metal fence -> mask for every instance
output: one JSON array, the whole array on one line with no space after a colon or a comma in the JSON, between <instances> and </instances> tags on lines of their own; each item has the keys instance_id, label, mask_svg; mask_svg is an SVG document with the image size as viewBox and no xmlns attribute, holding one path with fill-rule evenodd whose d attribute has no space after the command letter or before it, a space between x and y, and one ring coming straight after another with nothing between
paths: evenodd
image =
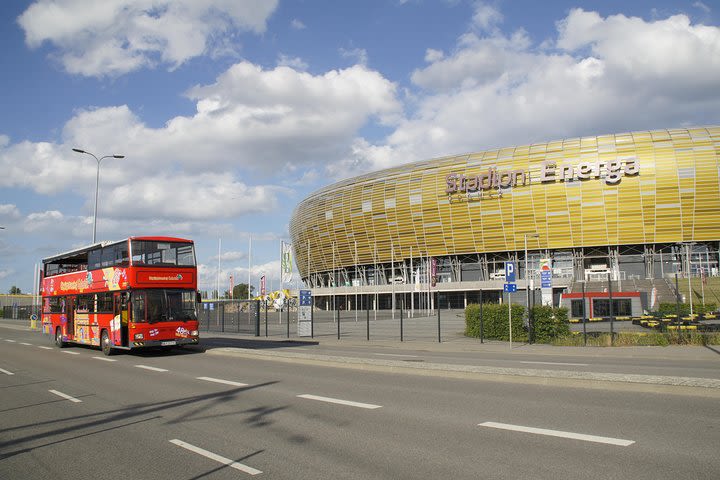
<instances>
[{"instance_id":1,"label":"metal fence","mask_svg":"<svg viewBox=\"0 0 720 480\"><path fill-rule=\"evenodd\" d=\"M333 311L314 309L312 315L310 334L302 337L375 340L426 341L450 341L455 338L462 338L465 329L464 310L451 309L442 309L429 312L425 311L389 310L339 310ZM250 311L243 310L238 321L228 311L228 304L221 304L201 309L201 331L237 332L265 337L299 338L298 327L298 308L276 310L260 302L250 307ZM252 321L258 322L256 331ZM257 315L255 308L259 309Z\"/></svg>"}]
</instances>

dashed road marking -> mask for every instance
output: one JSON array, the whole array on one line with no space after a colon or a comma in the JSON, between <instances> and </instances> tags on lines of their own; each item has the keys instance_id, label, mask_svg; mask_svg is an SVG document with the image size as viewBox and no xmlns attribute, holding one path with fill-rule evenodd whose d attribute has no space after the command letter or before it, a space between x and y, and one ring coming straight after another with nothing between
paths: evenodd
<instances>
[{"instance_id":1,"label":"dashed road marking","mask_svg":"<svg viewBox=\"0 0 720 480\"><path fill-rule=\"evenodd\" d=\"M13 375L15 374L11 372L3 369L1 368L0 367L0 372L7 375Z\"/></svg>"},{"instance_id":2,"label":"dashed road marking","mask_svg":"<svg viewBox=\"0 0 720 480\"><path fill-rule=\"evenodd\" d=\"M79 352L69 351L64 351L61 353L64 353L74 355L80 355L80 353Z\"/></svg>"},{"instance_id":3,"label":"dashed road marking","mask_svg":"<svg viewBox=\"0 0 720 480\"><path fill-rule=\"evenodd\" d=\"M153 371L160 372L166 372L169 370L160 368L150 366L142 365L135 365L135 367Z\"/></svg>"},{"instance_id":4,"label":"dashed road marking","mask_svg":"<svg viewBox=\"0 0 720 480\"><path fill-rule=\"evenodd\" d=\"M5 339L6 342L12 343L16 343L16 341L11 339Z\"/></svg>"},{"instance_id":5,"label":"dashed road marking","mask_svg":"<svg viewBox=\"0 0 720 480\"><path fill-rule=\"evenodd\" d=\"M118 360L114 359L108 358L96 356L91 357L94 359L95 359L108 362L115 362Z\"/></svg>"},{"instance_id":6,"label":"dashed road marking","mask_svg":"<svg viewBox=\"0 0 720 480\"><path fill-rule=\"evenodd\" d=\"M198 380L202 380L217 383L229 385L233 386L242 387L247 386L247 384L243 383L226 380L209 377L197 377Z\"/></svg>"},{"instance_id":7,"label":"dashed road marking","mask_svg":"<svg viewBox=\"0 0 720 480\"><path fill-rule=\"evenodd\" d=\"M580 363L573 363L553 362L531 361L521 361L518 363L529 364L536 364L551 365L572 366L587 366L590 364Z\"/></svg>"},{"instance_id":8,"label":"dashed road marking","mask_svg":"<svg viewBox=\"0 0 720 480\"><path fill-rule=\"evenodd\" d=\"M20 342L20 345L28 346L32 346L32 344L23 342Z\"/></svg>"},{"instance_id":9,"label":"dashed road marking","mask_svg":"<svg viewBox=\"0 0 720 480\"><path fill-rule=\"evenodd\" d=\"M418 355L402 354L395 354L379 353L375 353L373 354L379 356L398 357L408 357L415 358L419 357Z\"/></svg>"},{"instance_id":10,"label":"dashed road marking","mask_svg":"<svg viewBox=\"0 0 720 480\"><path fill-rule=\"evenodd\" d=\"M343 405L350 406L367 409L375 409L383 407L378 405L356 402L352 401L333 398L319 396L307 394L303 394L301 395L297 395L297 397L307 399Z\"/></svg>"},{"instance_id":11,"label":"dashed road marking","mask_svg":"<svg viewBox=\"0 0 720 480\"><path fill-rule=\"evenodd\" d=\"M169 440L169 442L198 454L215 461L252 475L256 475L263 472L254 468L221 456L211 452L177 439Z\"/></svg>"},{"instance_id":12,"label":"dashed road marking","mask_svg":"<svg viewBox=\"0 0 720 480\"><path fill-rule=\"evenodd\" d=\"M528 433L586 441L591 442L608 444L620 446L628 446L634 444L636 441L621 439L569 432L508 424L493 422L485 422L478 425L493 428Z\"/></svg>"},{"instance_id":13,"label":"dashed road marking","mask_svg":"<svg viewBox=\"0 0 720 480\"><path fill-rule=\"evenodd\" d=\"M38 348L43 349L50 350L54 349L52 347L42 346L38 346Z\"/></svg>"},{"instance_id":14,"label":"dashed road marking","mask_svg":"<svg viewBox=\"0 0 720 480\"><path fill-rule=\"evenodd\" d=\"M81 403L82 401L76 398L56 390L49 390L49 392L66 399L74 403Z\"/></svg>"}]
</instances>

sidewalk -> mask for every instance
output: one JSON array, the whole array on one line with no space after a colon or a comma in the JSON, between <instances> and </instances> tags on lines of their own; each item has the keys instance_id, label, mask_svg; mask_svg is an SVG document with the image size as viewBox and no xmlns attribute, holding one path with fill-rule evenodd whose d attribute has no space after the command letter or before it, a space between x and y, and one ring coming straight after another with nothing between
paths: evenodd
<instances>
[{"instance_id":1,"label":"sidewalk","mask_svg":"<svg viewBox=\"0 0 720 480\"><path fill-rule=\"evenodd\" d=\"M494 381L539 384L560 384L565 386L602 389L617 388L655 392L710 396L720 398L720 379L691 377L592 372L572 370L554 370L538 368L516 368L444 363L439 362L368 358L357 356L359 351L382 350L390 355L408 353L481 354L500 353L575 357L591 359L612 358L659 360L680 360L701 361L720 366L720 348L687 346L651 347L559 347L541 344L514 343L511 349L508 342L488 341L483 342L457 334L440 343L425 341L406 341L379 339L369 341L355 337L347 339L325 336L310 338L272 336L268 337L223 332L201 332L201 347L205 344L208 354L250 358L377 371L461 378L481 378ZM0 319L0 330L6 328L29 331L29 321ZM322 347L337 350L347 349L346 353L322 353ZM301 347L304 351L293 351L291 347ZM315 347L317 352L309 353Z\"/></svg>"},{"instance_id":2,"label":"sidewalk","mask_svg":"<svg viewBox=\"0 0 720 480\"><path fill-rule=\"evenodd\" d=\"M269 360L389 372L402 372L415 374L450 377L478 377L495 381L541 384L561 384L567 386L608 389L617 388L655 392L704 395L720 398L720 379L676 376L604 373L570 370L554 370L538 368L516 368L444 363L424 360L420 361L358 357L358 353L381 349L389 354L456 353L477 353L479 357L489 353L500 353L576 357L589 359L612 358L655 360L679 360L700 361L720 367L720 348L684 346L656 347L559 347L547 345L513 344L512 350L508 342L486 341L459 336L445 342L375 340L345 339L333 337L297 338L253 336L239 334L204 332L206 343L215 338L238 341L236 345L207 349L208 353ZM348 349L347 353L322 353L322 347L333 349ZM317 352L307 353L316 346L320 347ZM294 350L293 347L300 347L303 351Z\"/></svg>"}]
</instances>

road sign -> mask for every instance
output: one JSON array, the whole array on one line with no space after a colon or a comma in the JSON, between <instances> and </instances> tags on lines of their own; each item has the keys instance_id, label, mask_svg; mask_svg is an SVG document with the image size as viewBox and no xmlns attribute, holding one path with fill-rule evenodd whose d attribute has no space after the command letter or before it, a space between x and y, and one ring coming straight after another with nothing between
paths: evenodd
<instances>
[{"instance_id":1,"label":"road sign","mask_svg":"<svg viewBox=\"0 0 720 480\"><path fill-rule=\"evenodd\" d=\"M516 280L516 276L515 271L516 271L514 262L505 262L505 278L506 282L510 283L514 283Z\"/></svg>"},{"instance_id":2,"label":"road sign","mask_svg":"<svg viewBox=\"0 0 720 480\"><path fill-rule=\"evenodd\" d=\"M300 306L312 306L312 291L310 290L300 290L299 295L299 302Z\"/></svg>"},{"instance_id":3,"label":"road sign","mask_svg":"<svg viewBox=\"0 0 720 480\"><path fill-rule=\"evenodd\" d=\"M509 293L516 292L517 290L517 285L514 283L505 283L504 286L504 292Z\"/></svg>"},{"instance_id":4,"label":"road sign","mask_svg":"<svg viewBox=\"0 0 720 480\"><path fill-rule=\"evenodd\" d=\"M312 290L299 290L299 298L298 321L297 325L299 337L308 337L312 335Z\"/></svg>"},{"instance_id":5,"label":"road sign","mask_svg":"<svg viewBox=\"0 0 720 480\"><path fill-rule=\"evenodd\" d=\"M541 270L541 288L552 288L552 272L543 270L542 272Z\"/></svg>"}]
</instances>

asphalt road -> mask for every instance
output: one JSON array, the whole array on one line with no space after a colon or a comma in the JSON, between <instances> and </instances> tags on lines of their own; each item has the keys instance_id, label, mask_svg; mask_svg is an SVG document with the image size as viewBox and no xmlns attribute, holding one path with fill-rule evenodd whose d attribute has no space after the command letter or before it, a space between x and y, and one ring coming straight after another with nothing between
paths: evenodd
<instances>
[{"instance_id":1,"label":"asphalt road","mask_svg":"<svg viewBox=\"0 0 720 480\"><path fill-rule=\"evenodd\" d=\"M145 352L104 357L99 350L80 347L57 349L40 333L0 327L0 479L102 479L129 478L176 479L273 478L353 479L484 478L558 478L715 479L720 469L718 395L694 395L685 390L665 393L632 392L605 384L600 388L577 388L571 385L513 383L367 370L235 356L227 348L193 348L177 353Z\"/></svg>"}]
</instances>

